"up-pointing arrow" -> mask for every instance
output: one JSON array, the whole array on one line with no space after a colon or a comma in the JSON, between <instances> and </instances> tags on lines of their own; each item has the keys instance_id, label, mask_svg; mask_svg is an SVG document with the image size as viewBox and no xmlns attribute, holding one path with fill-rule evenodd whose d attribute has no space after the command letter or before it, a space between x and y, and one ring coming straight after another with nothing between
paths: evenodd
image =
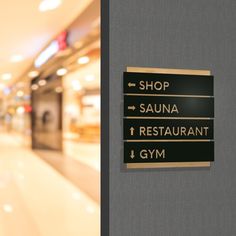
<instances>
[{"instance_id":1,"label":"up-pointing arrow","mask_svg":"<svg viewBox=\"0 0 236 236\"><path fill-rule=\"evenodd\" d=\"M131 126L130 131L131 136L135 135L134 134L134 128L132 127Z\"/></svg>"}]
</instances>

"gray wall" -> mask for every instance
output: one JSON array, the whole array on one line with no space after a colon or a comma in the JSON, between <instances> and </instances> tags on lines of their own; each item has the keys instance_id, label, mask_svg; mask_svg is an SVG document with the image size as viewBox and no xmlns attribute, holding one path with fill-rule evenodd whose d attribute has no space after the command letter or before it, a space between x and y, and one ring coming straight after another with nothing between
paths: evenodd
<instances>
[{"instance_id":1,"label":"gray wall","mask_svg":"<svg viewBox=\"0 0 236 236\"><path fill-rule=\"evenodd\" d=\"M110 155L110 236L117 236L209 236L236 236L236 103L236 2L232 0L123 0L110 0ZM172 68L201 69L210 69L215 77L215 162L210 169L129 170L123 169L122 140L122 74L127 66L138 66Z\"/></svg>"}]
</instances>

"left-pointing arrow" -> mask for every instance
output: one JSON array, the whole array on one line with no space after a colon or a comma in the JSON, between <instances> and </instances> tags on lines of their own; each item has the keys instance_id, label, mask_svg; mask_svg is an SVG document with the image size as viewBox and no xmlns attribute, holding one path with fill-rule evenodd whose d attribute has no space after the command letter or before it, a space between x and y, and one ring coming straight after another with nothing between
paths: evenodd
<instances>
[{"instance_id":1,"label":"left-pointing arrow","mask_svg":"<svg viewBox=\"0 0 236 236\"><path fill-rule=\"evenodd\" d=\"M128 85L130 87L135 87L137 85L134 83L129 82Z\"/></svg>"}]
</instances>

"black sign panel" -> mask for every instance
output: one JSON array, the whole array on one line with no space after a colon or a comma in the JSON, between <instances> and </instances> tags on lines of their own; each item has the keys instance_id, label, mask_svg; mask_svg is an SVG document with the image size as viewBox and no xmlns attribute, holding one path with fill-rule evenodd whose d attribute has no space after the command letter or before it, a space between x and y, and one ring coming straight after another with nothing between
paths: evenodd
<instances>
[{"instance_id":1,"label":"black sign panel","mask_svg":"<svg viewBox=\"0 0 236 236\"><path fill-rule=\"evenodd\" d=\"M168 74L148 73L144 73L124 72L124 93L131 94L154 94L185 95L189 95L214 96L213 89L213 76L203 75L188 75Z\"/></svg>"},{"instance_id":2,"label":"black sign panel","mask_svg":"<svg viewBox=\"0 0 236 236\"><path fill-rule=\"evenodd\" d=\"M204 139L206 140L213 139L213 120L182 120L160 119L148 119L144 120L136 119L124 119L124 125L123 123L124 131L124 140L160 140L165 139L163 140L175 139L179 140L179 139L183 140Z\"/></svg>"},{"instance_id":3,"label":"black sign panel","mask_svg":"<svg viewBox=\"0 0 236 236\"><path fill-rule=\"evenodd\" d=\"M133 96L124 95L124 116L127 117L139 116L140 117L209 117L214 118L214 98L210 97L180 97L146 96Z\"/></svg>"},{"instance_id":4,"label":"black sign panel","mask_svg":"<svg viewBox=\"0 0 236 236\"><path fill-rule=\"evenodd\" d=\"M124 142L124 163L132 163L163 162L205 162L214 161L214 144L213 140L208 142Z\"/></svg>"},{"instance_id":5,"label":"black sign panel","mask_svg":"<svg viewBox=\"0 0 236 236\"><path fill-rule=\"evenodd\" d=\"M124 118L123 122L124 154L124 163L146 163L201 162L207 162L214 161L214 101L213 76L203 75L162 74L154 73L144 73L124 72Z\"/></svg>"}]
</instances>

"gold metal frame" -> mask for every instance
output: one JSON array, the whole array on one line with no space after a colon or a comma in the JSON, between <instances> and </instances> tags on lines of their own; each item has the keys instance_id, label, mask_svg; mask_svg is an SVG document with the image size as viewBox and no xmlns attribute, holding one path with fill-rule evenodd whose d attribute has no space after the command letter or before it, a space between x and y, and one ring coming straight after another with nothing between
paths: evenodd
<instances>
[{"instance_id":1,"label":"gold metal frame","mask_svg":"<svg viewBox=\"0 0 236 236\"><path fill-rule=\"evenodd\" d=\"M132 169L153 168L176 168L183 167L181 168L192 167L210 167L210 162L168 162L164 163L129 163L125 165L128 169ZM199 70L179 69L158 68L133 67L127 67L127 72L132 72L143 73L141 72L148 73L157 73L170 74L191 75L211 75L211 72L208 70Z\"/></svg>"}]
</instances>

